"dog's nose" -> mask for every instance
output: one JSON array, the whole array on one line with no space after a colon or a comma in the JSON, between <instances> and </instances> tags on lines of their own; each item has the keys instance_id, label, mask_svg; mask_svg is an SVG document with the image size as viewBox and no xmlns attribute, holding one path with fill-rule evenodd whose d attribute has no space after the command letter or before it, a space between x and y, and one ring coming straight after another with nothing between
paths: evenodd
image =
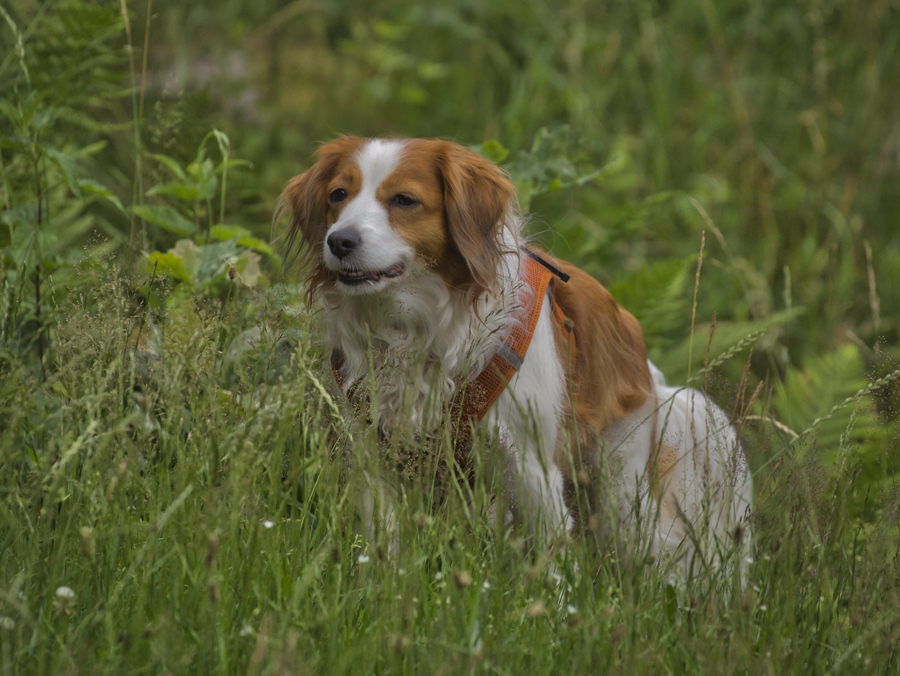
<instances>
[{"instance_id":1,"label":"dog's nose","mask_svg":"<svg viewBox=\"0 0 900 676\"><path fill-rule=\"evenodd\" d=\"M359 234L351 230L340 230L328 236L327 241L328 246L331 251L338 259L342 259L351 253L361 243L361 238Z\"/></svg>"}]
</instances>

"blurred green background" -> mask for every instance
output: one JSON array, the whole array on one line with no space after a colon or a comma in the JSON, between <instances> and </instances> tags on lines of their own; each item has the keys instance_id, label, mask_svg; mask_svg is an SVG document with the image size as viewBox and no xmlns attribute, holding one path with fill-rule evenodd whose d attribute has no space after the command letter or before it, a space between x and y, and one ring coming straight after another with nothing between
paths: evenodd
<instances>
[{"instance_id":1,"label":"blurred green background","mask_svg":"<svg viewBox=\"0 0 900 676\"><path fill-rule=\"evenodd\" d=\"M40 2L6 3L0 78L3 94L3 224L0 234L10 284L26 284L16 267L38 262L60 282L43 291L62 299L82 271L117 266L146 275L132 280L135 307L145 298L158 313L196 292L212 297L226 296L224 259L233 260L261 289L287 281L277 249L265 244L281 227L271 219L280 192L288 178L305 170L317 145L340 134L448 137L477 149L508 168L517 185L532 237L596 275L643 323L650 355L675 382L698 370L704 361L760 330L751 353L727 363L706 381L719 400L734 400L763 381L765 406L790 429L799 430L861 387L894 369L900 356L900 1L786 2L451 2L439 4L260 0L253 2L130 3ZM873 403L872 428L895 421L899 390L890 383ZM171 283L172 299L152 290L150 265ZM702 240L703 261L694 310L696 270Z\"/></svg>"},{"instance_id":2,"label":"blurred green background","mask_svg":"<svg viewBox=\"0 0 900 676\"><path fill-rule=\"evenodd\" d=\"M533 214L532 231L558 255L574 259L607 284L657 263L696 256L705 230L707 259L698 300L698 317L752 322L793 310L756 358L755 371L762 377L853 341L868 358L895 352L898 341L897 296L900 277L900 24L897 1L780 3L776 2L455 2L427 4L261 0L253 2L130 3L135 85L143 104L139 138L144 149L189 163L206 131L215 126L230 136L233 154L253 164L234 178L227 196L228 221L266 237L276 199L287 178L306 169L315 146L339 133L449 137L471 146L495 139L522 191L522 207ZM45 100L74 109L106 128L129 124L134 115L130 96L113 97L128 62L118 3L99 3L92 11L110 34L105 37L80 14L81 29L70 25L80 3L8 3L10 17L28 37L30 76ZM81 170L111 189L125 205L133 201L134 138L129 133L94 131L108 146L80 162ZM15 36L5 29L2 71L6 99L24 79L15 62ZM109 235L128 232L127 216L95 213ZM150 227L147 248L171 246L169 234ZM160 164L145 160L145 184L166 171ZM600 177L571 189L571 179L603 167ZM689 288L672 302L684 304ZM52 133L65 134L59 119Z\"/></svg>"},{"instance_id":3,"label":"blurred green background","mask_svg":"<svg viewBox=\"0 0 900 676\"><path fill-rule=\"evenodd\" d=\"M900 0L678 0L545 3L541 0L406 2L240 0L11 0L0 3L0 666L12 673L297 673L306 659L314 670L353 673L445 672L584 673L604 663L612 673L769 673L898 671L897 487L900 483ZM531 237L598 277L642 323L650 356L675 383L692 376L733 416L755 477L754 564L733 597L709 587L687 602L646 562L597 564L575 544L555 554L569 592L523 553L523 538L485 519L472 526L468 505L407 505L400 518L410 543L409 575L379 560L386 543L364 542L353 528L359 479L344 471L339 407L327 392L328 369L295 275L283 268L273 211L286 180L308 168L316 145L342 134L446 137L472 147L505 167L516 183ZM487 505L496 491L488 481L475 496Z\"/></svg>"},{"instance_id":4,"label":"blurred green background","mask_svg":"<svg viewBox=\"0 0 900 676\"><path fill-rule=\"evenodd\" d=\"M225 298L226 260L261 290L286 282L278 250L269 245L274 207L285 181L308 168L316 145L338 134L436 136L456 139L506 166L516 183L532 237L594 274L642 321L651 357L677 382L739 340L761 331L750 353L717 369L706 383L721 400L736 399L762 382L766 410L796 431L862 387L893 370L900 355L900 86L900 2L567 2L449 2L440 4L259 0L255 2L18 2L5 5L0 85L3 93L3 250L8 282L33 316L19 320L20 339L42 352L47 334L33 315L41 304L23 293L31 264L57 280L42 292L62 300L84 272L118 267L145 276L130 278L135 308L146 300L160 316L191 294ZM890 383L872 404L871 429L896 421L898 389ZM893 474L894 464L881 449L878 473ZM156 275L168 281L163 294L152 289Z\"/></svg>"}]
</instances>

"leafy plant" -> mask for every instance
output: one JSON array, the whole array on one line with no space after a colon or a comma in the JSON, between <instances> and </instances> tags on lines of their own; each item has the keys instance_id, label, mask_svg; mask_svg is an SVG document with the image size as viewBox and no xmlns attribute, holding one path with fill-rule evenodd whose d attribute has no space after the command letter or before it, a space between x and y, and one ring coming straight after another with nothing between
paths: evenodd
<instances>
[{"instance_id":1,"label":"leafy plant","mask_svg":"<svg viewBox=\"0 0 900 676\"><path fill-rule=\"evenodd\" d=\"M13 0L0 6L0 420L0 671L14 673L292 673L305 670L326 673L894 673L898 670L897 455L897 231L898 8L888 3L605 3L379 3L168 3ZM388 133L455 136L508 169L531 220L529 235L599 278L642 323L651 359L674 381L705 388L735 417L755 477L754 552L745 585L702 574L677 587L635 546L599 557L585 537L537 552L497 514L498 474L479 464L476 481L436 502L425 486L396 497L400 542L358 526L369 477L347 469L345 454L378 457L379 442L344 426L313 317L293 303L305 290L272 274L281 262L262 237L286 178L301 171L312 144L339 132Z\"/></svg>"},{"instance_id":2,"label":"leafy plant","mask_svg":"<svg viewBox=\"0 0 900 676\"><path fill-rule=\"evenodd\" d=\"M172 179L152 186L147 191L147 197L165 196L173 200L176 206L165 204L146 204L132 207L132 212L168 233L194 239L181 239L167 252L154 251L147 255L146 275L171 280L176 286L175 292L169 296L169 305L198 294L211 293L223 294L237 283L246 290L264 281L260 267L261 254L273 259L279 264L280 260L267 243L251 235L245 227L224 224L228 169L250 164L230 158L230 139L223 133L215 129L203 139L193 161L184 167L171 157L157 154L149 155L171 172ZM206 154L206 143L215 137L222 158L217 166ZM219 224L214 225L214 201L218 193ZM159 299L153 296L150 286L146 290L151 296L150 301L153 306L159 306ZM206 225L205 233L201 231L202 223Z\"/></svg>"}]
</instances>

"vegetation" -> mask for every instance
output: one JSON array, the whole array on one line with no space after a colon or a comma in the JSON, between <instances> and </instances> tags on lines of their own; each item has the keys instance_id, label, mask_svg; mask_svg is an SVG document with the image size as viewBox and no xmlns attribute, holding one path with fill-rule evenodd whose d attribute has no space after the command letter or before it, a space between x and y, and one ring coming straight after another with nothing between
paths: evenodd
<instances>
[{"instance_id":1,"label":"vegetation","mask_svg":"<svg viewBox=\"0 0 900 676\"><path fill-rule=\"evenodd\" d=\"M442 3L280 0L180 3L13 0L0 8L0 674L110 673L900 673L899 479L900 307L900 4L895 0L569 2L562 6L528 0ZM755 478L754 555L745 586L704 573L675 589L635 542L626 554L595 559L582 540L548 551L530 551L520 532L482 517L496 489L486 471L471 495L475 516L456 493L437 503L412 490L399 512L403 552L389 557L382 538L365 539L357 523L362 476L346 469L344 449L368 458L375 442L348 437L312 318L269 233L273 208L284 181L305 169L315 144L339 133L451 136L505 165L515 180L535 238L597 276L643 323L651 356L675 383L693 376L737 421Z\"/></svg>"}]
</instances>

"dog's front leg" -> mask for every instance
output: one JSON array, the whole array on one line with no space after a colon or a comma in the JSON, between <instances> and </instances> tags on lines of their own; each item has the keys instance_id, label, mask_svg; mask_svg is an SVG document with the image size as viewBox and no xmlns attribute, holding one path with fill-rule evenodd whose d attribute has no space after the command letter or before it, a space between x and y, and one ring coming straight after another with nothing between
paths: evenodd
<instances>
[{"instance_id":1,"label":"dog's front leg","mask_svg":"<svg viewBox=\"0 0 900 676\"><path fill-rule=\"evenodd\" d=\"M488 425L499 432L499 441L505 455L505 494L514 516L528 531L535 543L549 547L557 536L568 533L571 520L565 503L563 474L553 460L559 439L561 412L566 401L565 376L557 352L550 306L545 302L526 358L487 417Z\"/></svg>"},{"instance_id":2,"label":"dog's front leg","mask_svg":"<svg viewBox=\"0 0 900 676\"><path fill-rule=\"evenodd\" d=\"M563 476L560 470L546 454L542 454L540 444L524 439L517 440L506 430L501 430L501 447L505 457L504 488L505 496L515 518L527 531L534 544L549 548L560 535L567 533L570 527L570 517L565 503Z\"/></svg>"},{"instance_id":3,"label":"dog's front leg","mask_svg":"<svg viewBox=\"0 0 900 676\"><path fill-rule=\"evenodd\" d=\"M384 544L389 557L395 554L399 548L399 529L394 504L394 491L380 475L367 473L363 476L365 484L361 497L361 510L364 519L363 530L366 541L370 546Z\"/></svg>"}]
</instances>

